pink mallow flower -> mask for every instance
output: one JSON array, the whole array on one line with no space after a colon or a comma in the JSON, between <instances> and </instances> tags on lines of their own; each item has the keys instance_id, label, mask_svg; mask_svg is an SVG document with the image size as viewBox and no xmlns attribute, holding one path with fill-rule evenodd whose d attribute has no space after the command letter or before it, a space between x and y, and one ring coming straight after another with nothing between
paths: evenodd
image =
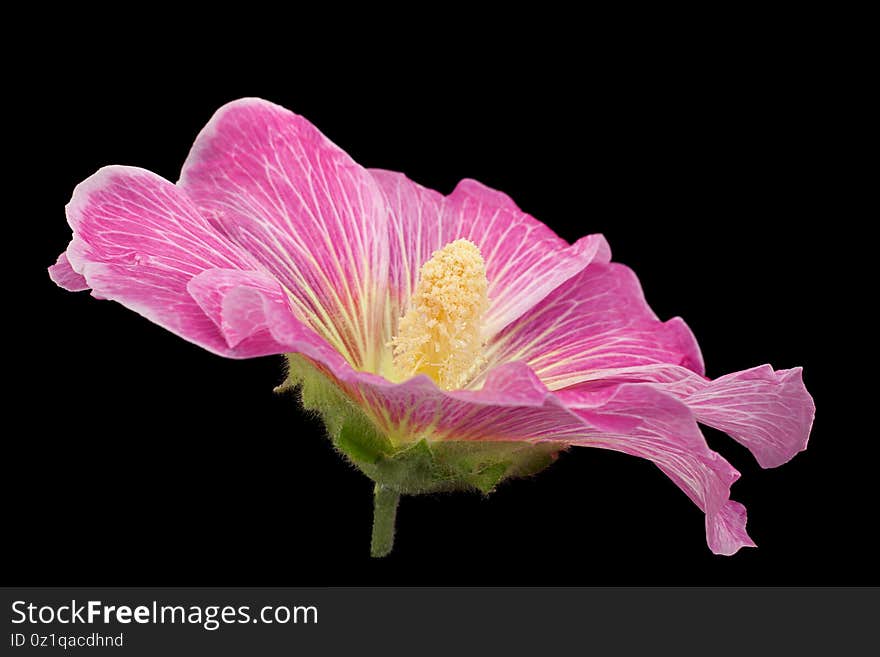
<instances>
[{"instance_id":1,"label":"pink mallow flower","mask_svg":"<svg viewBox=\"0 0 880 657\"><path fill-rule=\"evenodd\" d=\"M303 118L261 99L241 99L221 107L196 139L176 185L147 170L123 166L105 167L78 185L66 209L73 240L49 271L56 284L70 291L91 289L94 298L115 300L183 338L221 356L240 359L284 353L290 366L286 387L299 386L304 407L321 412L334 445L376 483L372 553L378 557L391 550L399 495L476 488L487 493L505 478L538 472L569 446L601 447L645 458L656 464L705 514L707 541L713 553L729 555L754 544L746 532L746 508L730 499L730 488L740 474L706 443L697 423L720 429L748 448L764 468L780 466L806 447L815 408L798 368L774 371L768 364L708 380L696 340L680 317L661 322L647 305L634 272L612 261L603 236L589 235L570 245L499 192L465 179L447 197L418 185L397 172L364 169Z\"/></svg>"}]
</instances>

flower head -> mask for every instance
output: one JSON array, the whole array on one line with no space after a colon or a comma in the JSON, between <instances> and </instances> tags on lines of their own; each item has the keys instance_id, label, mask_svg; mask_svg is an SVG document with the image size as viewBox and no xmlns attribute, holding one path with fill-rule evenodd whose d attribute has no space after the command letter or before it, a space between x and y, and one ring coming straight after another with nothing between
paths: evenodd
<instances>
[{"instance_id":1,"label":"flower head","mask_svg":"<svg viewBox=\"0 0 880 657\"><path fill-rule=\"evenodd\" d=\"M94 297L115 300L184 338L215 353L235 359L285 353L289 366L288 386L299 386L304 406L321 412L335 446L377 483L373 554L390 551L398 495L469 487L489 492L503 479L537 472L572 445L606 448L650 459L705 512L708 547L727 555L753 544L747 533L745 508L728 497L739 473L706 444L697 423L720 429L747 447L763 467L778 467L806 447L815 408L797 369L776 371L766 365L709 380L694 336L679 317L662 323L648 307L633 271L610 261L609 245L597 234L569 245L502 194L466 179L445 197L394 172L363 169L303 118L260 99L242 99L222 107L198 136L176 185L146 170L120 166L104 167L77 187L66 210L74 239L49 272L55 283L71 291L91 289Z\"/></svg>"}]
</instances>

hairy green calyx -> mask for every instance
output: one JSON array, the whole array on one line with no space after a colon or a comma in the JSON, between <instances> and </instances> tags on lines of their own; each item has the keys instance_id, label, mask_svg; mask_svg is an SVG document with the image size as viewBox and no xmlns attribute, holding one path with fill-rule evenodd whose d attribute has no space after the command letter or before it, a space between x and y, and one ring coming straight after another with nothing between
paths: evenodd
<instances>
[{"instance_id":1,"label":"hairy green calyx","mask_svg":"<svg viewBox=\"0 0 880 657\"><path fill-rule=\"evenodd\" d=\"M432 441L430 435L414 435L411 441L395 445L377 429L364 412L328 377L302 356L291 353L288 357L288 378L277 391L298 389L302 407L321 416L334 447L375 483L375 510L372 551L373 556L384 556L391 551L397 502L401 494L413 495L444 491L475 490L487 495L502 481L508 478L535 474L552 463L560 450L559 444L532 444L519 441Z\"/></svg>"}]
</instances>

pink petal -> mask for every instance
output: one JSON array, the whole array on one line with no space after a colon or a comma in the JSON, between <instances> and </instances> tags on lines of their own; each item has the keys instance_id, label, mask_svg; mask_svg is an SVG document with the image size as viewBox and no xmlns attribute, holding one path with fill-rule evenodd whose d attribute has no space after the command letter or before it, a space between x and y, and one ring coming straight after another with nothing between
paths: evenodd
<instances>
[{"instance_id":1,"label":"pink petal","mask_svg":"<svg viewBox=\"0 0 880 657\"><path fill-rule=\"evenodd\" d=\"M330 375L340 380L354 377L371 384L381 382L387 386L395 386L377 375L356 371L328 341L296 317L291 308L289 296L283 286L270 275L257 271L239 271L227 269L211 269L200 273L189 282L188 291L217 328L235 357L253 357L272 354L299 353L309 358Z\"/></svg>"},{"instance_id":2,"label":"pink petal","mask_svg":"<svg viewBox=\"0 0 880 657\"><path fill-rule=\"evenodd\" d=\"M774 371L771 366L765 365L723 376L711 381L683 367L672 365L651 365L601 371L602 377L577 387L593 389L611 388L626 382L652 383L686 403L699 422L725 432L750 450L763 468L777 467L787 462L798 453L806 449L815 412L815 405L802 380L802 368Z\"/></svg>"},{"instance_id":3,"label":"pink petal","mask_svg":"<svg viewBox=\"0 0 880 657\"><path fill-rule=\"evenodd\" d=\"M588 424L601 429L594 435L588 434L570 442L580 445L602 447L649 459L677 484L706 515L707 542L714 554L732 555L741 548L755 545L747 534L745 507L729 499L730 487L739 477L739 473L717 453L709 449L688 407L680 401L655 387L636 384L625 384L616 388L610 397L601 394L597 396L575 389L561 391L558 395L568 407ZM615 427L622 422L634 425L621 430Z\"/></svg>"},{"instance_id":4,"label":"pink petal","mask_svg":"<svg viewBox=\"0 0 880 657\"><path fill-rule=\"evenodd\" d=\"M371 173L384 194L389 215L389 276L395 308L392 312L394 322L406 311L406 305L414 292L420 267L430 258L433 252L453 240L444 241L445 235L440 220L444 198L439 192L423 187L411 181L404 174L371 168Z\"/></svg>"},{"instance_id":5,"label":"pink petal","mask_svg":"<svg viewBox=\"0 0 880 657\"><path fill-rule=\"evenodd\" d=\"M268 274L256 271L250 272L226 269L210 269L199 274L187 283L187 291L222 333L230 349L234 349L238 357L252 357L271 354L283 353L288 346L279 344L272 336L266 317L271 314L266 305L276 305L279 311L292 315L288 298L280 284Z\"/></svg>"},{"instance_id":6,"label":"pink petal","mask_svg":"<svg viewBox=\"0 0 880 657\"><path fill-rule=\"evenodd\" d=\"M592 261L607 262L610 258L610 251L602 235L590 235L569 246L546 226L518 208L508 196L472 180L462 180L447 198L413 182L400 173L380 170L370 170L384 192L389 208L391 225L390 248L390 275L398 306L395 312L401 314L416 282L419 269L435 250L456 239L466 238L478 245L486 262L489 285L490 308L486 320L486 334L492 335L520 316L563 282L578 273Z\"/></svg>"},{"instance_id":7,"label":"pink petal","mask_svg":"<svg viewBox=\"0 0 880 657\"><path fill-rule=\"evenodd\" d=\"M70 265L66 253L61 253L58 257L56 263L48 268L49 273L51 280L64 289L72 292L83 291L89 289L85 279L82 275L74 271Z\"/></svg>"},{"instance_id":8,"label":"pink petal","mask_svg":"<svg viewBox=\"0 0 880 657\"><path fill-rule=\"evenodd\" d=\"M685 400L700 422L725 432L749 449L763 468L770 468L784 464L801 451L806 449L815 413L815 405L803 382L801 368L774 371L768 364L751 369L726 375L705 384L701 390L690 395Z\"/></svg>"},{"instance_id":9,"label":"pink petal","mask_svg":"<svg viewBox=\"0 0 880 657\"><path fill-rule=\"evenodd\" d=\"M191 278L207 268L226 267L251 269L253 265L232 245L216 234L182 192L171 183L151 172L131 167L112 166L104 168L77 186L66 209L68 220L73 230L73 239L66 253L70 270L80 274L84 282L79 284L64 267L61 257L53 273L59 275L55 282L91 287L95 297L115 300L180 336L218 354L229 355L228 346L216 327L187 292L186 285Z\"/></svg>"},{"instance_id":10,"label":"pink petal","mask_svg":"<svg viewBox=\"0 0 880 657\"><path fill-rule=\"evenodd\" d=\"M594 263L565 282L498 335L489 345L488 354L490 364L520 359L527 363L550 389L558 389L605 376L602 371L659 363L681 365L701 373L703 365L699 348L690 330L679 317L661 323L646 303L638 279L630 269L622 265Z\"/></svg>"},{"instance_id":11,"label":"pink petal","mask_svg":"<svg viewBox=\"0 0 880 657\"><path fill-rule=\"evenodd\" d=\"M387 219L382 196L372 177L306 120L281 107L259 99L239 99L220 108L199 135L183 167L179 184L220 232L242 248L284 285L299 316L322 334L358 368L376 369L384 343L383 331L387 274Z\"/></svg>"}]
</instances>

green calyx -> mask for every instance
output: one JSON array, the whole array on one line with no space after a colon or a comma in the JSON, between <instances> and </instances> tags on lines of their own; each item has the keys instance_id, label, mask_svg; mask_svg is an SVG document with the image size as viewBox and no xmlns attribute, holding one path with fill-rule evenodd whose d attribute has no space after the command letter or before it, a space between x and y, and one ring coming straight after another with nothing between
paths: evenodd
<instances>
[{"instance_id":1,"label":"green calyx","mask_svg":"<svg viewBox=\"0 0 880 657\"><path fill-rule=\"evenodd\" d=\"M333 445L376 484L372 556L384 556L390 552L393 542L394 523L399 496L458 490L476 490L488 496L501 481L509 478L535 474L552 463L560 450L559 444L533 444L509 441L431 441L429 436L414 436L412 441L396 445L378 430L362 410L307 359L296 354L288 354L288 378L277 391L298 389L303 408L321 415Z\"/></svg>"}]
</instances>

